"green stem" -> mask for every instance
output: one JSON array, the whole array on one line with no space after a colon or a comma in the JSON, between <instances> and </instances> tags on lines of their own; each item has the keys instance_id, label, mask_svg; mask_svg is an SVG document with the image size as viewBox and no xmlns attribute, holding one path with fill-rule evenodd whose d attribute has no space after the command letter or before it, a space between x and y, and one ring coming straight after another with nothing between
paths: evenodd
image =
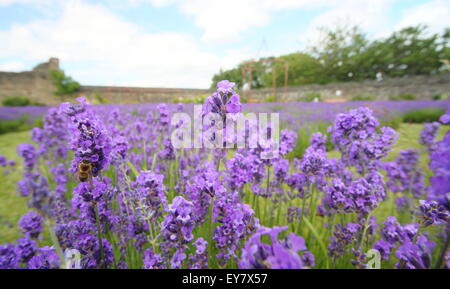
<instances>
[{"instance_id":1,"label":"green stem","mask_svg":"<svg viewBox=\"0 0 450 289\"><path fill-rule=\"evenodd\" d=\"M98 238L99 242L100 252L101 263L102 261L100 268L103 268L105 264L104 263L105 257L104 259L104 254L102 238L100 224L98 209L98 207L96 203L94 205L96 221L97 231Z\"/></svg>"},{"instance_id":2,"label":"green stem","mask_svg":"<svg viewBox=\"0 0 450 289\"><path fill-rule=\"evenodd\" d=\"M444 260L446 254L450 244L450 228L447 233L446 240L444 245L442 249L438 260L436 264L435 269L440 269Z\"/></svg>"}]
</instances>

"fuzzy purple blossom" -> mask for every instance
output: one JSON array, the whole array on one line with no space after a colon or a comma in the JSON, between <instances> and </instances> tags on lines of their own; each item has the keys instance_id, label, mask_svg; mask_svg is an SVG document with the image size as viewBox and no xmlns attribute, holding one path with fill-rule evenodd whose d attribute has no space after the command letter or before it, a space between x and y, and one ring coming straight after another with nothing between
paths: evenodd
<instances>
[{"instance_id":1,"label":"fuzzy purple blossom","mask_svg":"<svg viewBox=\"0 0 450 289\"><path fill-rule=\"evenodd\" d=\"M423 128L419 137L419 143L425 146L428 150L432 150L434 146L436 136L440 127L440 123L438 122L433 122L431 123L426 123Z\"/></svg>"},{"instance_id":2,"label":"fuzzy purple blossom","mask_svg":"<svg viewBox=\"0 0 450 289\"><path fill-rule=\"evenodd\" d=\"M61 264L61 261L59 257L54 248L46 246L44 247L38 248L36 255L33 256L28 262L28 268L31 269L56 269L60 268Z\"/></svg>"},{"instance_id":3,"label":"fuzzy purple blossom","mask_svg":"<svg viewBox=\"0 0 450 289\"><path fill-rule=\"evenodd\" d=\"M421 219L424 226L429 226L435 224L435 225L450 224L450 214L448 210L443 206L434 201L430 201L420 200L419 202L420 204L418 208L418 213Z\"/></svg>"},{"instance_id":4,"label":"fuzzy purple blossom","mask_svg":"<svg viewBox=\"0 0 450 289\"><path fill-rule=\"evenodd\" d=\"M314 267L314 255L308 251L305 242L303 238L292 233L288 234L285 239L279 240L279 233L282 231L287 229L287 227L275 227L271 228L261 227L250 237L244 246L239 264L239 268L244 269L298 269ZM265 235L270 236L271 244L267 244L260 239Z\"/></svg>"},{"instance_id":5,"label":"fuzzy purple blossom","mask_svg":"<svg viewBox=\"0 0 450 289\"><path fill-rule=\"evenodd\" d=\"M144 269L165 269L166 267L164 260L161 256L160 254L155 254L151 248L148 248L144 253Z\"/></svg>"},{"instance_id":6,"label":"fuzzy purple blossom","mask_svg":"<svg viewBox=\"0 0 450 289\"><path fill-rule=\"evenodd\" d=\"M25 215L20 219L18 224L22 231L25 235L31 238L37 238L40 234L42 231L42 225L43 221L42 217L38 213L31 211Z\"/></svg>"},{"instance_id":7,"label":"fuzzy purple blossom","mask_svg":"<svg viewBox=\"0 0 450 289\"><path fill-rule=\"evenodd\" d=\"M164 242L163 247L166 252L170 251L172 247L179 248L193 240L193 230L195 226L193 211L193 206L192 202L188 201L181 196L176 196L166 210L167 211L162 224L161 232Z\"/></svg>"}]
</instances>

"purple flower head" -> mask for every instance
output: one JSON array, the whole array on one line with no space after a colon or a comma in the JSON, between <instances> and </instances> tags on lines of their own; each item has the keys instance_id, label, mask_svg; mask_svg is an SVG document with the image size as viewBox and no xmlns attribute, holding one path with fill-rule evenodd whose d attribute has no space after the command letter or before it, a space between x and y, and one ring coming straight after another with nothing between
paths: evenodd
<instances>
[{"instance_id":1,"label":"purple flower head","mask_svg":"<svg viewBox=\"0 0 450 289\"><path fill-rule=\"evenodd\" d=\"M285 129L281 131L280 140L280 154L283 156L292 151L295 147L296 146L297 134L293 131L286 129Z\"/></svg>"},{"instance_id":2,"label":"purple flower head","mask_svg":"<svg viewBox=\"0 0 450 289\"><path fill-rule=\"evenodd\" d=\"M326 169L327 165L328 165L327 160L325 153L325 151L321 150L316 150L312 147L308 147L305 152L300 163L299 167L304 173L309 174L316 175L323 174Z\"/></svg>"},{"instance_id":3,"label":"purple flower head","mask_svg":"<svg viewBox=\"0 0 450 289\"><path fill-rule=\"evenodd\" d=\"M224 121L227 113L238 113L242 112L242 106L239 95L233 90L235 84L226 80L224 80L217 83L217 90L210 96L206 99L203 108L203 112L206 116L207 113L216 113L220 115Z\"/></svg>"},{"instance_id":4,"label":"purple flower head","mask_svg":"<svg viewBox=\"0 0 450 289\"><path fill-rule=\"evenodd\" d=\"M167 201L164 190L163 180L164 176L150 171L141 171L135 182L131 184L132 189L129 193L129 198L132 203L137 214L146 222L150 221L154 222L162 215L163 209L167 206Z\"/></svg>"},{"instance_id":5,"label":"purple flower head","mask_svg":"<svg viewBox=\"0 0 450 289\"><path fill-rule=\"evenodd\" d=\"M83 269L99 268L101 267L106 268L112 264L114 259L114 254L111 245L107 239L102 239L102 250L100 250L100 245L97 237L91 234L83 234L78 236L74 243L74 248L80 251L83 256L81 260L81 265ZM103 256L101 255L103 250Z\"/></svg>"},{"instance_id":6,"label":"purple flower head","mask_svg":"<svg viewBox=\"0 0 450 289\"><path fill-rule=\"evenodd\" d=\"M275 227L271 228L261 227L251 236L242 249L241 259L239 261L239 268L244 269L270 269L299 269L313 267L314 265L314 256L308 251L303 238L292 233L288 234L284 239L280 240L278 236L280 232L287 229L287 227ZM262 243L261 236L266 235L270 236L271 244Z\"/></svg>"},{"instance_id":7,"label":"purple flower head","mask_svg":"<svg viewBox=\"0 0 450 289\"><path fill-rule=\"evenodd\" d=\"M42 226L43 220L41 216L37 213L33 211L30 211L30 212L23 216L22 217L19 221L19 226L25 235L31 238L37 238L42 231Z\"/></svg>"},{"instance_id":8,"label":"purple flower head","mask_svg":"<svg viewBox=\"0 0 450 289\"><path fill-rule=\"evenodd\" d=\"M343 255L347 246L357 240L362 232L362 227L360 224L352 223L348 223L344 226L340 224L336 224L333 231L333 235L330 238L330 242L328 246L329 256L334 257L339 257Z\"/></svg>"},{"instance_id":9,"label":"purple flower head","mask_svg":"<svg viewBox=\"0 0 450 289\"><path fill-rule=\"evenodd\" d=\"M19 156L20 156L24 159L24 163L26 170L30 171L33 170L35 164L37 160L37 156L35 148L32 144L28 143L21 143L17 148L17 152Z\"/></svg>"},{"instance_id":10,"label":"purple flower head","mask_svg":"<svg viewBox=\"0 0 450 289\"><path fill-rule=\"evenodd\" d=\"M6 157L0 154L0 167L15 166L15 164L16 164L14 160L7 160Z\"/></svg>"},{"instance_id":11,"label":"purple flower head","mask_svg":"<svg viewBox=\"0 0 450 289\"><path fill-rule=\"evenodd\" d=\"M95 178L100 172L104 168L109 164L111 149L111 140L103 124L92 111L88 109L89 106L84 98L78 98L77 100L81 103L82 109L78 109L73 105L62 104L60 107L61 111L65 112L71 119L71 126L70 128L72 135L70 142L71 149L75 151L75 157L72 163L72 171L77 173L78 165L83 161L89 161L92 165L92 174Z\"/></svg>"},{"instance_id":12,"label":"purple flower head","mask_svg":"<svg viewBox=\"0 0 450 289\"><path fill-rule=\"evenodd\" d=\"M186 256L185 252L186 246L181 246L181 247L176 249L171 260L170 261L170 265L172 269L179 269L182 267L183 263L186 258Z\"/></svg>"},{"instance_id":13,"label":"purple flower head","mask_svg":"<svg viewBox=\"0 0 450 289\"><path fill-rule=\"evenodd\" d=\"M20 261L26 263L30 258L34 256L37 250L37 244L35 240L30 239L27 237L22 237L17 240L17 244L15 248L18 257Z\"/></svg>"},{"instance_id":14,"label":"purple flower head","mask_svg":"<svg viewBox=\"0 0 450 289\"><path fill-rule=\"evenodd\" d=\"M437 134L440 127L440 123L438 122L435 122L431 123L426 123L424 126L419 138L419 143L425 146L428 150L432 150L432 149L434 145Z\"/></svg>"},{"instance_id":15,"label":"purple flower head","mask_svg":"<svg viewBox=\"0 0 450 289\"><path fill-rule=\"evenodd\" d=\"M168 252L172 247L179 248L193 240L193 235L192 233L195 226L194 218L193 213L193 203L185 199L181 196L176 196L166 210L167 212L164 218L162 225L161 233L164 239L163 248Z\"/></svg>"},{"instance_id":16,"label":"purple flower head","mask_svg":"<svg viewBox=\"0 0 450 289\"><path fill-rule=\"evenodd\" d=\"M0 269L14 269L19 268L20 256L17 254L16 249L16 245L15 245L11 243L8 243L4 245L0 245Z\"/></svg>"},{"instance_id":17,"label":"purple flower head","mask_svg":"<svg viewBox=\"0 0 450 289\"><path fill-rule=\"evenodd\" d=\"M157 106L157 110L158 109L160 115L159 122L161 125L162 126L164 127L168 125L170 121L169 111L167 105L163 103L162 103Z\"/></svg>"},{"instance_id":18,"label":"purple flower head","mask_svg":"<svg viewBox=\"0 0 450 289\"><path fill-rule=\"evenodd\" d=\"M345 213L357 212L361 215L367 215L372 210L377 207L380 202L384 199L386 194L382 177L378 172L372 172L365 178L360 178L352 182L347 186L338 178L333 179L331 185L326 186L324 189L327 194L325 199L329 207L339 212L347 212Z\"/></svg>"},{"instance_id":19,"label":"purple flower head","mask_svg":"<svg viewBox=\"0 0 450 289\"><path fill-rule=\"evenodd\" d=\"M393 244L383 239L381 239L374 243L374 249L378 250L384 260L389 260L391 252L392 249L395 248L395 244Z\"/></svg>"},{"instance_id":20,"label":"purple flower head","mask_svg":"<svg viewBox=\"0 0 450 289\"><path fill-rule=\"evenodd\" d=\"M196 247L195 254L190 255L190 269L206 269L208 266L208 255L207 248L208 242L206 241L201 237L200 237L192 244Z\"/></svg>"},{"instance_id":21,"label":"purple flower head","mask_svg":"<svg viewBox=\"0 0 450 289\"><path fill-rule=\"evenodd\" d=\"M426 269L431 268L431 256L432 250L435 246L435 243L430 241L423 235L419 235L415 244L411 240L407 240L400 246L396 252L396 255L399 260L399 262L395 265L399 268L414 269Z\"/></svg>"},{"instance_id":22,"label":"purple flower head","mask_svg":"<svg viewBox=\"0 0 450 289\"><path fill-rule=\"evenodd\" d=\"M144 253L144 269L165 269L166 265L164 260L160 254L155 254L151 248L148 248Z\"/></svg>"},{"instance_id":23,"label":"purple flower head","mask_svg":"<svg viewBox=\"0 0 450 289\"><path fill-rule=\"evenodd\" d=\"M376 166L376 161L386 156L388 150L390 150L398 135L392 128L386 127L382 127L379 134L376 130L379 124L378 120L373 116L373 112L368 107L359 107L361 108L351 110L347 113L341 113L335 118L334 126L328 129L332 134L332 140L341 153L343 162L349 166L355 166L360 174L364 175L367 170Z\"/></svg>"},{"instance_id":24,"label":"purple flower head","mask_svg":"<svg viewBox=\"0 0 450 289\"><path fill-rule=\"evenodd\" d=\"M36 255L33 256L28 262L28 268L31 269L56 269L60 268L61 264L59 257L54 248L46 246L44 247L38 248Z\"/></svg>"},{"instance_id":25,"label":"purple flower head","mask_svg":"<svg viewBox=\"0 0 450 289\"><path fill-rule=\"evenodd\" d=\"M420 204L418 208L419 209L418 213L422 220L424 226L429 226L435 224L435 225L450 224L450 215L448 210L443 206L434 201L430 201L420 200L419 202Z\"/></svg>"},{"instance_id":26,"label":"purple flower head","mask_svg":"<svg viewBox=\"0 0 450 289\"><path fill-rule=\"evenodd\" d=\"M321 150L326 151L326 147L327 137L326 135L322 135L322 133L318 132L312 134L310 140L310 146L317 150Z\"/></svg>"},{"instance_id":27,"label":"purple flower head","mask_svg":"<svg viewBox=\"0 0 450 289\"><path fill-rule=\"evenodd\" d=\"M239 197L237 192L234 192L218 196L215 201L213 211L213 217L215 221L221 224L214 229L213 238L216 246L220 251L217 257L220 265L224 266L228 260L236 258L236 251L241 241L255 230L259 226L259 222L254 216L254 211L246 204L239 203Z\"/></svg>"},{"instance_id":28,"label":"purple flower head","mask_svg":"<svg viewBox=\"0 0 450 289\"><path fill-rule=\"evenodd\" d=\"M74 189L74 194L75 196L79 196L84 202L97 202L101 200L108 189L108 187L106 183L99 181L95 180L94 179L92 187L89 183L83 182L85 183L79 183ZM77 204L75 198L72 200L73 204Z\"/></svg>"},{"instance_id":29,"label":"purple flower head","mask_svg":"<svg viewBox=\"0 0 450 289\"><path fill-rule=\"evenodd\" d=\"M419 225L414 223L412 224L407 224L403 226L397 221L396 217L392 216L388 216L386 221L381 224L385 225L380 230L382 236L384 240L390 243L395 246L396 243L402 243L409 240L412 240L417 233L418 233L418 229Z\"/></svg>"},{"instance_id":30,"label":"purple flower head","mask_svg":"<svg viewBox=\"0 0 450 289\"><path fill-rule=\"evenodd\" d=\"M394 162L387 162L383 164L383 168L386 170L388 179L386 183L390 190L395 193L403 192L404 194L411 191L413 198L419 198L423 196L425 192L425 188L424 179L425 175L423 171L419 166L419 155L417 151L410 149L406 150L402 150L397 157Z\"/></svg>"}]
</instances>

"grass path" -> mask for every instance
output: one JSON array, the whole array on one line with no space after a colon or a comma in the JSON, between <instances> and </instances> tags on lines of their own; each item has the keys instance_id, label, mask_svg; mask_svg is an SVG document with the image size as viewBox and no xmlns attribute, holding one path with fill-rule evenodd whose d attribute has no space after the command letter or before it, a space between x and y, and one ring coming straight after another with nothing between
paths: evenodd
<instances>
[{"instance_id":1,"label":"grass path","mask_svg":"<svg viewBox=\"0 0 450 289\"><path fill-rule=\"evenodd\" d=\"M26 199L20 196L16 192L16 182L21 179L22 164L21 159L16 152L16 148L19 143L30 142L30 133L27 131L24 132L10 133L0 135L0 153L8 158L16 161L16 169L6 174L4 173L5 169L0 167L0 244L15 240L21 236L17 229L17 223L21 216L27 212L28 210L26 203Z\"/></svg>"}]
</instances>

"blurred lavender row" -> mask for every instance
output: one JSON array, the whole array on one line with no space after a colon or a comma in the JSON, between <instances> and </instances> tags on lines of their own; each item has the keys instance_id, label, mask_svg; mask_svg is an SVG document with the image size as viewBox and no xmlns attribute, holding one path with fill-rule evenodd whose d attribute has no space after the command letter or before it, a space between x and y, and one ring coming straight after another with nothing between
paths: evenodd
<instances>
[{"instance_id":1,"label":"blurred lavender row","mask_svg":"<svg viewBox=\"0 0 450 289\"><path fill-rule=\"evenodd\" d=\"M316 102L266 103L249 103L243 104L243 111L247 112L264 113L276 112L280 113L280 120L290 128L298 127L305 123L321 121L326 122L332 122L337 114L356 107L365 106L371 108L377 118L384 119L390 119L401 116L407 112L427 108L439 108L446 110L450 102L448 101L419 100L417 101L357 101L334 103ZM0 107L0 119L5 120L18 119L24 115L28 115L28 120L32 121L37 117L42 116L51 107L41 106L29 106L27 107ZM99 112L105 111L106 112L116 108L123 110L134 111L151 111L156 109L157 104L152 103L146 104L112 105L97 105L92 107ZM194 104L190 103L168 104L168 109L173 112L177 111L181 111L192 114Z\"/></svg>"}]
</instances>

